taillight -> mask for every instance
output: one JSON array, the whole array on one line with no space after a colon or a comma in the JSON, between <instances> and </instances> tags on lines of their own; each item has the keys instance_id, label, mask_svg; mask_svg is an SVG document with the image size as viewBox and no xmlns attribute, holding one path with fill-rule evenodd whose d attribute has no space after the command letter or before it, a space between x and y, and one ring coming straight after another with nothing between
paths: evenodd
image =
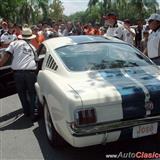
<instances>
[{"instance_id":1,"label":"taillight","mask_svg":"<svg viewBox=\"0 0 160 160\"><path fill-rule=\"evenodd\" d=\"M76 111L75 115L76 125L84 125L96 123L97 119L96 116L96 112L94 108L89 108L85 109L81 109L77 111Z\"/></svg>"}]
</instances>

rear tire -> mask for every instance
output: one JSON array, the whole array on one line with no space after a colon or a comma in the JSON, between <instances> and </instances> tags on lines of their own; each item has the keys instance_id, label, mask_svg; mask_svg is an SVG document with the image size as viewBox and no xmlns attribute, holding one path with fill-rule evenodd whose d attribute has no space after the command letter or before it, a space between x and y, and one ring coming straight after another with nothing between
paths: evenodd
<instances>
[{"instance_id":1,"label":"rear tire","mask_svg":"<svg viewBox=\"0 0 160 160\"><path fill-rule=\"evenodd\" d=\"M51 117L49 112L47 103L45 101L44 106L44 119L46 134L49 141L51 145L55 147L60 146L64 146L65 144L65 142L62 138L57 132L54 127Z\"/></svg>"}]
</instances>

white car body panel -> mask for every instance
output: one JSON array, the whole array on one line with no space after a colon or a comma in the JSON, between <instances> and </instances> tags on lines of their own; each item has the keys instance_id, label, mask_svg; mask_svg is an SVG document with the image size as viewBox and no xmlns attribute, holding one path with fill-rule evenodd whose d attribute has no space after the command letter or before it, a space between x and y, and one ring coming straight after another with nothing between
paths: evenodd
<instances>
[{"instance_id":1,"label":"white car body panel","mask_svg":"<svg viewBox=\"0 0 160 160\"><path fill-rule=\"evenodd\" d=\"M70 126L75 120L75 112L80 109L90 108L91 107L95 108L97 117L97 124L109 122L115 122L123 120L124 116L124 109L122 105L123 97L119 91L117 86L123 86L132 87L136 85L144 92L145 97L147 93L147 87L145 86L152 82L151 80L141 79L144 75L140 73L133 74L133 79L132 74L128 73L128 75L122 72L123 76L128 80L124 81L120 79L108 78L108 79L103 76L101 72L106 72L104 71L95 71L73 72L69 71L63 63L61 59L54 53L54 49L64 46L69 45L75 45L77 44L68 37L62 37L57 39L53 39L43 42L47 47L47 53L44 60L42 69L38 75L38 79L36 85L36 90L40 100L43 104L45 98L46 103L47 102L54 126L57 132L68 142L73 146L77 147L81 147L99 144L116 141L120 138L121 134L121 130L112 130L108 132L104 131L100 133L94 133L93 135L79 136L74 136L74 130L71 129ZM153 66L154 67L148 66L150 67L140 67L139 71L143 71L147 75L152 75L157 81L160 80L160 72L157 67ZM50 55L54 56L54 60L59 69L54 70L46 66L47 60ZM135 121L131 121L131 124L142 123L142 119L138 118L138 123ZM124 125L129 126L129 122ZM122 128L123 125L124 124L120 124ZM129 75L131 77L126 77ZM134 80L137 78L139 80ZM96 131L96 128L93 129Z\"/></svg>"}]
</instances>

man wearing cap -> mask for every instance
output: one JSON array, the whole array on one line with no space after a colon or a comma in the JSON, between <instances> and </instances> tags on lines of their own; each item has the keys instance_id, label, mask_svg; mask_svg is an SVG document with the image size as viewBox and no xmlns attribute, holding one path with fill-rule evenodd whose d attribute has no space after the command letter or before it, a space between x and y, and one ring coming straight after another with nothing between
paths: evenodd
<instances>
[{"instance_id":1,"label":"man wearing cap","mask_svg":"<svg viewBox=\"0 0 160 160\"><path fill-rule=\"evenodd\" d=\"M151 15L148 20L149 26L150 29L152 30L148 38L147 48L146 53L147 53L149 58L150 58L158 65L160 65L160 14L157 14L155 13Z\"/></svg>"},{"instance_id":2,"label":"man wearing cap","mask_svg":"<svg viewBox=\"0 0 160 160\"><path fill-rule=\"evenodd\" d=\"M105 26L108 26L108 28L105 35L103 36L108 36L115 37L121 39L123 39L123 26L121 26L121 25L117 23L117 18L116 14L112 12L113 13L109 13L107 16L103 16L103 17L105 20Z\"/></svg>"},{"instance_id":3,"label":"man wearing cap","mask_svg":"<svg viewBox=\"0 0 160 160\"><path fill-rule=\"evenodd\" d=\"M36 71L35 52L35 48L29 43L31 39L35 38L36 36L32 34L32 30L29 28L23 28L22 31L22 35L18 35L19 40L18 40L11 42L7 49L6 48L6 53L2 59L0 59L0 67L3 66L10 56L13 56L11 67L13 69L14 73L14 77L16 84L17 90L20 100L22 104L24 115L29 116L31 116L33 122L37 120L37 112L34 112L38 110L37 99L34 85L36 81L36 76L35 69Z\"/></svg>"}]
</instances>

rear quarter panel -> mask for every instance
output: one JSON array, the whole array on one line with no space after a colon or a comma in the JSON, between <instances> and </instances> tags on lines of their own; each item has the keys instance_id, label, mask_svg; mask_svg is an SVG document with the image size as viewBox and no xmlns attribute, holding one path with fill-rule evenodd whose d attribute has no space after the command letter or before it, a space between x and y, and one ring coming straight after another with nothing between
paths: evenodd
<instances>
[{"instance_id":1,"label":"rear quarter panel","mask_svg":"<svg viewBox=\"0 0 160 160\"><path fill-rule=\"evenodd\" d=\"M82 107L82 103L80 98L78 94L71 88L65 83L65 79L57 75L53 72L46 70L42 70L44 71L40 71L38 75L38 80L37 80L40 87L41 93L41 94L45 99L48 105L48 109L49 109L54 126L57 131L64 139L68 139L72 137L70 137L70 133L68 130L67 126L67 122L72 122L74 119L74 112L77 107Z\"/></svg>"}]
</instances>

